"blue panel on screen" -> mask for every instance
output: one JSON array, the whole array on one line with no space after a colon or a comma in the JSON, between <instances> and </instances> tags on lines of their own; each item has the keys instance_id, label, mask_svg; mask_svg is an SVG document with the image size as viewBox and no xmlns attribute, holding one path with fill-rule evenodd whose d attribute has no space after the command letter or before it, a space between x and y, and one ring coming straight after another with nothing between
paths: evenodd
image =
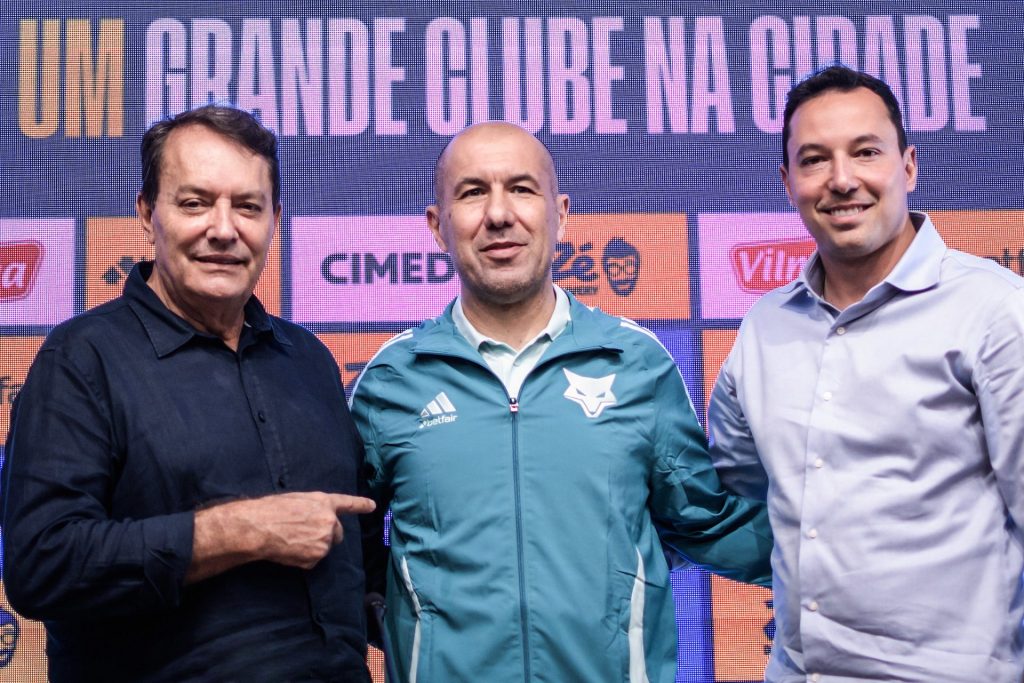
<instances>
[{"instance_id":1,"label":"blue panel on screen","mask_svg":"<svg viewBox=\"0 0 1024 683\"><path fill-rule=\"evenodd\" d=\"M690 327L677 323L649 323L648 327L653 331L672 356L683 377L699 420L704 424L704 398L702 364L702 356L699 332Z\"/></svg>"},{"instance_id":2,"label":"blue panel on screen","mask_svg":"<svg viewBox=\"0 0 1024 683\"><path fill-rule=\"evenodd\" d=\"M673 571L671 577L676 609L676 622L679 633L677 683L714 683L713 645L712 636L712 617L710 599L709 575L706 571L697 567L690 567Z\"/></svg>"}]
</instances>

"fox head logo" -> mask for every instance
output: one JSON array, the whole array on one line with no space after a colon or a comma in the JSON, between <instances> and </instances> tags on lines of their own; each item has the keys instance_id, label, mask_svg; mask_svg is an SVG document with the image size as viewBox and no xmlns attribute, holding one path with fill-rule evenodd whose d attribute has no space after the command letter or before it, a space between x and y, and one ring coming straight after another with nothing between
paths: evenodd
<instances>
[{"instance_id":1,"label":"fox head logo","mask_svg":"<svg viewBox=\"0 0 1024 683\"><path fill-rule=\"evenodd\" d=\"M616 398L612 390L612 385L617 375L613 374L604 377L594 378L582 376L563 368L564 373L568 380L569 384L563 395L569 400L579 404L588 418L598 418L605 408L616 404Z\"/></svg>"}]
</instances>

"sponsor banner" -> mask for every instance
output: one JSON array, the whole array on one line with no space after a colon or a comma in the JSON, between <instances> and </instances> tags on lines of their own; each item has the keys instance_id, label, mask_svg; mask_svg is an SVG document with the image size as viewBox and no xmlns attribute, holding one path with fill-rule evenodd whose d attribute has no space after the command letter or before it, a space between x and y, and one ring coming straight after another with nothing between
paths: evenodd
<instances>
[{"instance_id":1,"label":"sponsor banner","mask_svg":"<svg viewBox=\"0 0 1024 683\"><path fill-rule=\"evenodd\" d=\"M351 396L351 391L357 378L371 358L383 344L395 335L387 333L321 333L316 336L326 345L333 355L340 369L347 396Z\"/></svg>"},{"instance_id":2,"label":"sponsor banner","mask_svg":"<svg viewBox=\"0 0 1024 683\"><path fill-rule=\"evenodd\" d=\"M44 683L47 679L47 671L45 651L46 639L45 629L42 623L24 619L15 613L8 603L2 582L0 585L0 683Z\"/></svg>"},{"instance_id":3,"label":"sponsor banner","mask_svg":"<svg viewBox=\"0 0 1024 683\"><path fill-rule=\"evenodd\" d=\"M576 295L581 301L615 315L644 320L686 319L690 317L690 306L686 214L570 214L564 241L558 244L553 269L554 282Z\"/></svg>"},{"instance_id":4,"label":"sponsor banner","mask_svg":"<svg viewBox=\"0 0 1024 683\"><path fill-rule=\"evenodd\" d=\"M439 250L421 216L295 217L292 222L292 315L295 320L307 323L330 323L415 322L437 315L458 291L458 280L451 258ZM571 216L564 241L558 243L552 268L554 281L590 305L595 305L611 313L638 319L677 319L690 317L686 219L684 214L593 214Z\"/></svg>"},{"instance_id":5,"label":"sponsor banner","mask_svg":"<svg viewBox=\"0 0 1024 683\"><path fill-rule=\"evenodd\" d=\"M86 288L85 308L89 309L106 302L121 294L125 280L134 265L139 261L153 258L153 247L149 244L138 217L94 217L86 220L87 245L85 266ZM255 291L260 300L271 314L280 315L281 306L280 285L280 237L276 236L268 253L266 265Z\"/></svg>"},{"instance_id":6,"label":"sponsor banner","mask_svg":"<svg viewBox=\"0 0 1024 683\"><path fill-rule=\"evenodd\" d=\"M703 379L705 410L709 404L713 388L722 365L730 352L737 336L737 330L703 330L702 335L703 357L703 368L704 374Z\"/></svg>"},{"instance_id":7,"label":"sponsor banner","mask_svg":"<svg viewBox=\"0 0 1024 683\"><path fill-rule=\"evenodd\" d=\"M699 214L697 219L699 236L701 312L704 319L740 319L760 296L793 280L814 250L814 244L796 212L790 213L729 213Z\"/></svg>"},{"instance_id":8,"label":"sponsor banner","mask_svg":"<svg viewBox=\"0 0 1024 683\"><path fill-rule=\"evenodd\" d=\"M6 442L10 421L10 412L13 403L23 385L30 366L45 338L41 336L23 337L14 337L8 336L3 338L3 352L0 356L2 363L0 367L0 444Z\"/></svg>"},{"instance_id":9,"label":"sponsor banner","mask_svg":"<svg viewBox=\"0 0 1024 683\"><path fill-rule=\"evenodd\" d=\"M950 247L990 259L1024 277L1024 211L992 210L988 211L946 211L928 212L936 228Z\"/></svg>"},{"instance_id":10,"label":"sponsor banner","mask_svg":"<svg viewBox=\"0 0 1024 683\"><path fill-rule=\"evenodd\" d=\"M153 259L153 247L148 243L139 219L132 217L99 217L86 219L86 238L87 244L85 266L86 287L85 308L90 309L121 295L125 280L137 261Z\"/></svg>"},{"instance_id":11,"label":"sponsor banner","mask_svg":"<svg viewBox=\"0 0 1024 683\"><path fill-rule=\"evenodd\" d=\"M721 682L763 680L775 632L771 589L736 582L711 574L711 592L715 672L715 680Z\"/></svg>"},{"instance_id":12,"label":"sponsor banner","mask_svg":"<svg viewBox=\"0 0 1024 683\"><path fill-rule=\"evenodd\" d=\"M55 325L73 315L75 272L75 225L72 219L0 219L0 325Z\"/></svg>"},{"instance_id":13,"label":"sponsor banner","mask_svg":"<svg viewBox=\"0 0 1024 683\"><path fill-rule=\"evenodd\" d=\"M437 315L458 292L458 281L451 258L437 247L422 215L410 216L295 216L291 223L291 299L292 319L301 323L332 323L415 322Z\"/></svg>"}]
</instances>

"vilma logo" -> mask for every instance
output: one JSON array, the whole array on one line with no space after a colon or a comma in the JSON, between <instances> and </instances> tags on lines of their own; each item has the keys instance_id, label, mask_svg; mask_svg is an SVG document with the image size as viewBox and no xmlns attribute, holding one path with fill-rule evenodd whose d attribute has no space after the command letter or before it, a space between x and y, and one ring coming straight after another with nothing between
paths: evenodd
<instances>
[{"instance_id":1,"label":"vilma logo","mask_svg":"<svg viewBox=\"0 0 1024 683\"><path fill-rule=\"evenodd\" d=\"M599 278L595 256L591 255L594 250L594 242L586 242L577 246L570 242L560 242L557 246L556 253L552 268L554 281L579 296L592 296L599 292L595 281ZM602 255L601 265L610 287L615 294L621 297L629 296L635 288L641 272L641 259L639 249L621 237L613 237L605 244Z\"/></svg>"},{"instance_id":2,"label":"vilma logo","mask_svg":"<svg viewBox=\"0 0 1024 683\"><path fill-rule=\"evenodd\" d=\"M0 669L5 668L11 663L16 650L20 632L20 628L16 617L10 612L0 607Z\"/></svg>"},{"instance_id":3,"label":"vilma logo","mask_svg":"<svg viewBox=\"0 0 1024 683\"><path fill-rule=\"evenodd\" d=\"M10 301L22 299L27 296L32 289L39 271L44 252L42 244L33 240L20 240L18 241L0 242L0 301Z\"/></svg>"},{"instance_id":4,"label":"vilma logo","mask_svg":"<svg viewBox=\"0 0 1024 683\"><path fill-rule=\"evenodd\" d=\"M737 282L743 291L762 294L789 283L799 275L801 269L815 249L815 242L811 239L797 239L734 245L730 251L730 259Z\"/></svg>"}]
</instances>

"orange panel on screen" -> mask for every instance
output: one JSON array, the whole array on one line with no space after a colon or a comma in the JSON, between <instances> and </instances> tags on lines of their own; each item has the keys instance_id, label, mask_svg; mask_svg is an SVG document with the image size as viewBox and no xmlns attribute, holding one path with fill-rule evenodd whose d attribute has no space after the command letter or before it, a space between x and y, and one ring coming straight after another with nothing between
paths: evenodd
<instances>
[{"instance_id":1,"label":"orange panel on screen","mask_svg":"<svg viewBox=\"0 0 1024 683\"><path fill-rule=\"evenodd\" d=\"M388 333L322 333L317 336L330 350L339 366L346 392L350 390L358 375L380 347L395 335Z\"/></svg>"},{"instance_id":2,"label":"orange panel on screen","mask_svg":"<svg viewBox=\"0 0 1024 683\"><path fill-rule=\"evenodd\" d=\"M0 583L0 607L6 614L0 613L3 623L0 627L0 658L6 659L13 649L13 655L7 664L0 669L0 683L41 683L47 681L45 651L45 629L41 623L24 619L14 613L8 603L2 583Z\"/></svg>"},{"instance_id":3,"label":"orange panel on screen","mask_svg":"<svg viewBox=\"0 0 1024 683\"><path fill-rule=\"evenodd\" d=\"M948 211L928 212L938 231L950 247L992 260L1020 275L1024 275L1024 211Z\"/></svg>"},{"instance_id":4,"label":"orange panel on screen","mask_svg":"<svg viewBox=\"0 0 1024 683\"><path fill-rule=\"evenodd\" d=\"M704 381L705 410L710 400L711 394L718 374L735 341L737 334L737 330L703 330L702 335Z\"/></svg>"},{"instance_id":5,"label":"orange panel on screen","mask_svg":"<svg viewBox=\"0 0 1024 683\"><path fill-rule=\"evenodd\" d=\"M564 241L558 245L553 271L555 282L575 295L587 305L596 306L609 313L636 319L685 319L690 317L687 229L686 214L570 214Z\"/></svg>"},{"instance_id":6,"label":"orange panel on screen","mask_svg":"<svg viewBox=\"0 0 1024 683\"><path fill-rule=\"evenodd\" d=\"M769 633L774 634L772 594L769 589L735 582L712 574L711 580L714 646L715 681L745 681L762 680L770 652L771 640Z\"/></svg>"},{"instance_id":7,"label":"orange panel on screen","mask_svg":"<svg viewBox=\"0 0 1024 683\"><path fill-rule=\"evenodd\" d=\"M153 248L147 241L139 220L133 217L99 217L86 219L87 241L87 252L85 264L86 291L85 302L87 310L121 295L124 284L124 279L135 263L141 260L153 258ZM256 294L268 312L280 316L280 238L276 235L268 254L265 268L256 288Z\"/></svg>"},{"instance_id":8,"label":"orange panel on screen","mask_svg":"<svg viewBox=\"0 0 1024 683\"><path fill-rule=\"evenodd\" d=\"M12 404L23 384L29 368L44 340L44 337L4 337L3 343L4 351L2 358L3 365L0 369L0 437L5 443L10 422L10 412Z\"/></svg>"}]
</instances>

